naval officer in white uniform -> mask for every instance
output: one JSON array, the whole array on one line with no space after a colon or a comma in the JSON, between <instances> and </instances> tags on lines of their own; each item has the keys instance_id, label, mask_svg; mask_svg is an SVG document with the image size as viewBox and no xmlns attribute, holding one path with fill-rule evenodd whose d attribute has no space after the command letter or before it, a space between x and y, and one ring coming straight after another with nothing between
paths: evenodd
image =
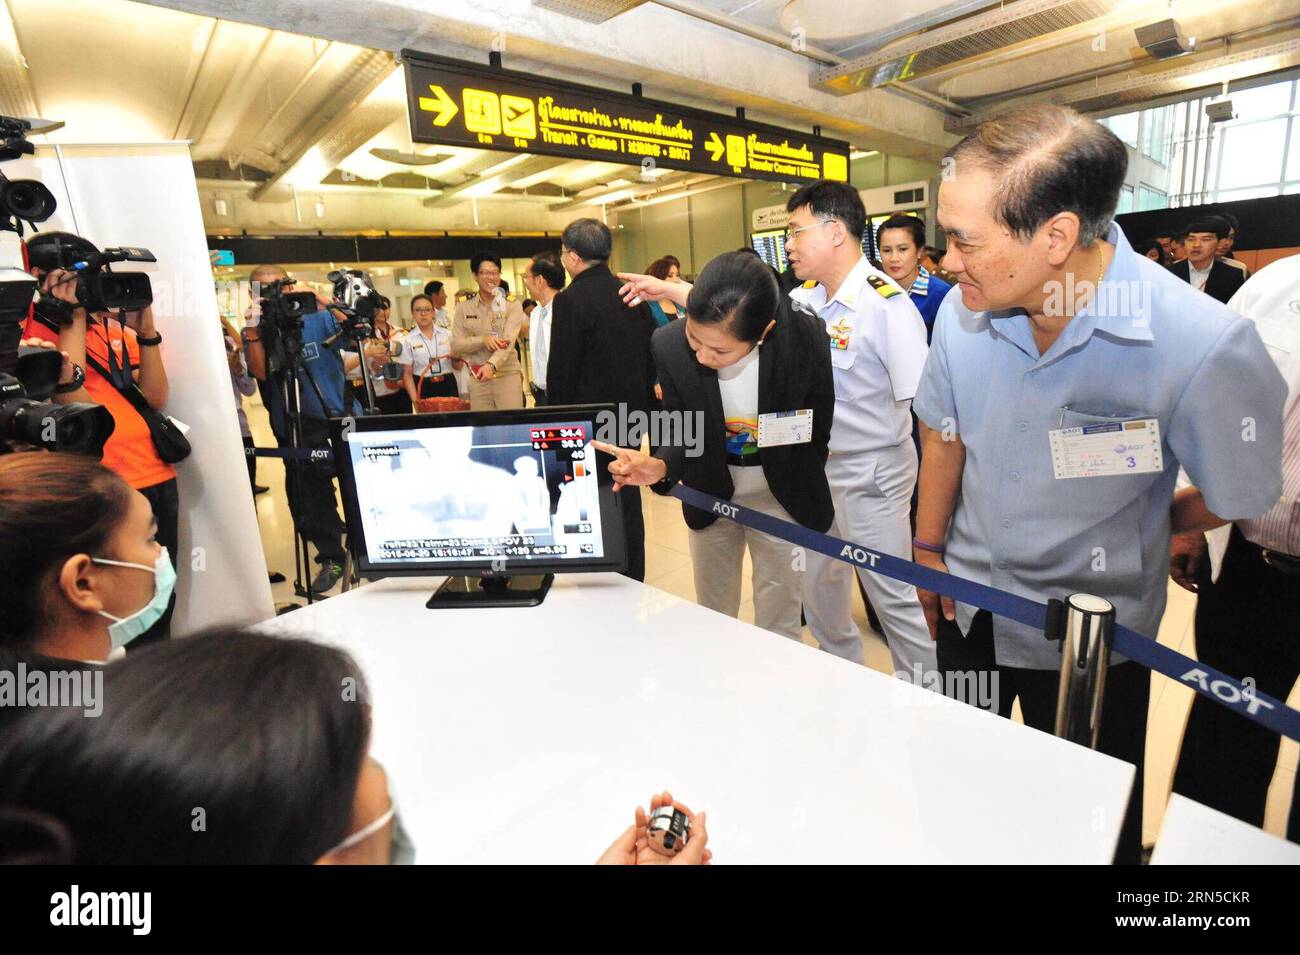
<instances>
[{"instance_id":1,"label":"naval officer in white uniform","mask_svg":"<svg viewBox=\"0 0 1300 955\"><path fill-rule=\"evenodd\" d=\"M927 357L926 331L920 314L905 292L868 263L860 248L867 217L859 194L847 183L823 181L802 187L787 203L790 214L786 243L790 264L804 285L790 292L795 307L818 316L826 325L833 369L836 403L826 471L837 513L830 534L883 553L911 560L910 500L917 477L917 455L912 441L910 409ZM896 673L921 685L923 674L936 670L935 650L914 587L869 571L859 571L888 641ZM824 650L862 664L862 637L851 616L852 566L811 552L807 557L804 605L808 626Z\"/></svg>"}]
</instances>

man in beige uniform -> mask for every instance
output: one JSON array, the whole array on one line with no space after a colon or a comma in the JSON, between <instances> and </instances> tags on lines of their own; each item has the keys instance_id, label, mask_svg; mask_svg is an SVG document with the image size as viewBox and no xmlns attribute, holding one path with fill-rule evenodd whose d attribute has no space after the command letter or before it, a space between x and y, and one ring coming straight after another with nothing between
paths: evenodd
<instances>
[{"instance_id":1,"label":"man in beige uniform","mask_svg":"<svg viewBox=\"0 0 1300 955\"><path fill-rule=\"evenodd\" d=\"M522 371L514 347L524 315L519 301L507 301L500 290L501 274L501 258L493 252L479 252L472 257L471 264L479 289L479 294L457 306L452 324L452 353L466 362L472 375L469 391L471 411L523 408Z\"/></svg>"}]
</instances>

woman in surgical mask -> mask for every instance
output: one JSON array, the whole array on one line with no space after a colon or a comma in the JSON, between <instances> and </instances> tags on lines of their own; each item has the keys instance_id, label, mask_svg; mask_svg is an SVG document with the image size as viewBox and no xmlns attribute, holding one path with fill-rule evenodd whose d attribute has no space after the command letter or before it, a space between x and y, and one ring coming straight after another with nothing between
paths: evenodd
<instances>
[{"instance_id":1,"label":"woman in surgical mask","mask_svg":"<svg viewBox=\"0 0 1300 955\"><path fill-rule=\"evenodd\" d=\"M225 629L151 646L103 669L102 708L95 719L85 719L82 708L53 707L25 712L0 735L0 805L55 820L69 832L74 861L80 864L358 864L414 861L414 851L401 826L385 772L369 755L371 708L360 668L344 650L312 642Z\"/></svg>"},{"instance_id":2,"label":"woman in surgical mask","mask_svg":"<svg viewBox=\"0 0 1300 955\"><path fill-rule=\"evenodd\" d=\"M155 539L157 528L148 500L97 461L77 454L29 452L0 456L0 578L6 583L0 596L0 649L14 656L38 661L43 657L98 663L120 655L123 648L165 614L176 578L166 550Z\"/></svg>"}]
</instances>

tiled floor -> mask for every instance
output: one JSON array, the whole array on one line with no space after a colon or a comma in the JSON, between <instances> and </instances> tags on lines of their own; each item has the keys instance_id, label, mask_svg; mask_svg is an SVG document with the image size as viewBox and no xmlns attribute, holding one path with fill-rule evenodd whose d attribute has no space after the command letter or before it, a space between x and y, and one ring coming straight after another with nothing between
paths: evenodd
<instances>
[{"instance_id":1,"label":"tiled floor","mask_svg":"<svg viewBox=\"0 0 1300 955\"><path fill-rule=\"evenodd\" d=\"M1144 819L1144 843L1155 842L1172 782L1173 769L1194 692L1158 675L1153 675L1147 750L1147 770ZM691 601L695 596L687 529L681 517L680 503L645 491L643 497L646 527L646 583ZM273 489L257 499L260 526L270 569L282 572L289 581L272 587L276 604L302 600L293 595L293 552L292 531L283 494L283 468L279 461L259 459L259 482ZM1194 656L1193 625L1195 596L1170 583L1168 604L1159 635L1160 643ZM1283 835L1297 763L1298 743L1284 739L1277 768L1270 791L1264 829L1278 835ZM865 664L883 672L892 672L891 659L883 638L869 628L860 598L854 595L855 616L865 635ZM258 446L274 446L264 411L256 398L245 403ZM740 618L752 623L754 615L749 563L746 559ZM1287 701L1294 707L1300 706L1300 683ZM817 646L805 629L803 642Z\"/></svg>"}]
</instances>

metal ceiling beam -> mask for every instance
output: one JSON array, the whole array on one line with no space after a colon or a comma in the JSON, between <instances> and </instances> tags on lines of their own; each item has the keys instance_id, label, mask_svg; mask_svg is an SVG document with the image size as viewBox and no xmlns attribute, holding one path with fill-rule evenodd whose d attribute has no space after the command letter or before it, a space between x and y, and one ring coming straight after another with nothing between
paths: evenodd
<instances>
[{"instance_id":1,"label":"metal ceiling beam","mask_svg":"<svg viewBox=\"0 0 1300 955\"><path fill-rule=\"evenodd\" d=\"M330 164L336 164L387 127L404 107L397 107L387 110L373 110L366 123L358 123L357 111L373 91L398 68L391 54L367 50L358 56L337 87L290 136L282 149L277 150L278 167L272 171L272 177L255 191L252 197L255 201L280 182L284 177L315 145L329 143L325 158ZM301 82L264 128L268 128L305 86ZM357 127L344 136L345 130L351 123Z\"/></svg>"},{"instance_id":2,"label":"metal ceiling beam","mask_svg":"<svg viewBox=\"0 0 1300 955\"><path fill-rule=\"evenodd\" d=\"M801 44L796 48L791 35L757 26L686 0L655 0L657 5L727 29L805 57L814 61L832 66L839 66L845 62L843 58L812 45Z\"/></svg>"},{"instance_id":3,"label":"metal ceiling beam","mask_svg":"<svg viewBox=\"0 0 1300 955\"><path fill-rule=\"evenodd\" d=\"M1049 102L1072 106L1083 112L1101 112L1127 104L1138 105L1144 102L1179 93L1189 93L1218 85L1219 78L1207 78L1204 74L1224 73L1243 81L1252 76L1300 66L1300 37L1237 52L1205 57L1195 54L1169 61L1171 68L1155 72L1131 70L1126 75L1098 83L1086 82L1065 89L1053 90L1029 99L1017 98L1016 103ZM961 134L969 131L980 122L998 112L997 107L968 116L946 121L947 131ZM1248 71L1252 64L1256 67L1253 72Z\"/></svg>"},{"instance_id":4,"label":"metal ceiling beam","mask_svg":"<svg viewBox=\"0 0 1300 955\"><path fill-rule=\"evenodd\" d=\"M533 175L544 170L551 169L565 161L552 157L521 154L513 158L521 160L495 174L489 169L487 175L475 176L458 185L446 189L438 196L424 200L422 204L429 208L440 208L463 201L468 198L465 193L475 190L486 190L485 194L472 196L477 199L490 199L494 192L509 185L512 181ZM510 161L498 159L495 165Z\"/></svg>"},{"instance_id":5,"label":"metal ceiling beam","mask_svg":"<svg viewBox=\"0 0 1300 955\"><path fill-rule=\"evenodd\" d=\"M1097 20L1116 12L1125 0L1014 0L986 13L973 15L918 35L912 41L894 45L841 64L819 69L811 81L814 87L842 95L846 95L881 86L892 80L913 79L943 66Z\"/></svg>"}]
</instances>

